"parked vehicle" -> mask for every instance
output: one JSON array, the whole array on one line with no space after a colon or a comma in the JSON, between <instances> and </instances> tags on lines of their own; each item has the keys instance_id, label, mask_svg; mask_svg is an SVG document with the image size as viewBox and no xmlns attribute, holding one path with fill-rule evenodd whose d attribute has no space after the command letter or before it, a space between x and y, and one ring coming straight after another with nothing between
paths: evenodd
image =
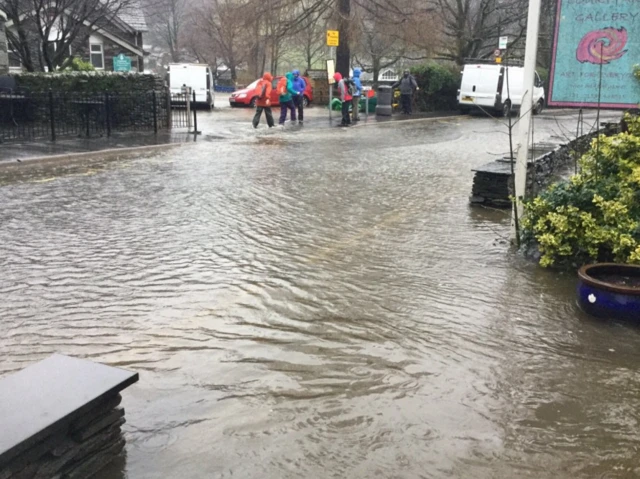
<instances>
[{"instance_id":1,"label":"parked vehicle","mask_svg":"<svg viewBox=\"0 0 640 479\"><path fill-rule=\"evenodd\" d=\"M254 107L258 98L255 95L255 90L259 80L258 79L245 88L234 92L229 99L230 105L232 107L239 107L243 106ZM313 89L310 78L304 77L306 88L304 92L304 107L307 107L313 100ZM279 106L279 97L276 92L276 87L278 82L282 76L274 78L272 83L273 87L271 98L271 106Z\"/></svg>"},{"instance_id":2,"label":"parked vehicle","mask_svg":"<svg viewBox=\"0 0 640 479\"><path fill-rule=\"evenodd\" d=\"M168 83L172 96L183 94L183 87L190 87L196 96L195 101L197 105L203 105L210 109L214 108L214 79L211 68L205 64L170 64L168 71Z\"/></svg>"},{"instance_id":3,"label":"parked vehicle","mask_svg":"<svg viewBox=\"0 0 640 479\"><path fill-rule=\"evenodd\" d=\"M467 63L463 69L460 89L458 91L458 103L461 110L467 112L475 107L496 112L499 115L508 115L514 110L520 109L524 90L524 68L520 66L506 66L495 63ZM542 81L536 71L535 75L533 96L534 114L538 114L543 110L545 101L545 94Z\"/></svg>"}]
</instances>

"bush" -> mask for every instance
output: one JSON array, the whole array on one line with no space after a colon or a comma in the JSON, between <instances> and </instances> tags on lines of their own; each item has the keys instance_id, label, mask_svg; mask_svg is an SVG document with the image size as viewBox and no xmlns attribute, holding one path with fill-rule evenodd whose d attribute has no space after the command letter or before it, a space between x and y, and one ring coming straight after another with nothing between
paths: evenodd
<instances>
[{"instance_id":1,"label":"bush","mask_svg":"<svg viewBox=\"0 0 640 479\"><path fill-rule=\"evenodd\" d=\"M591 148L580 160L580 173L565 181L555 184L535 199L525 203L525 216L523 220L523 240L525 244L537 244L541 254L540 265L576 266L592 261L609 261L640 264L640 119L626 116L628 131L609 137L602 136L592 142Z\"/></svg>"},{"instance_id":2,"label":"bush","mask_svg":"<svg viewBox=\"0 0 640 479\"><path fill-rule=\"evenodd\" d=\"M70 91L84 93L101 93L107 91L116 93L120 92L143 91L159 90L163 89L163 79L158 76L149 74L83 71L67 71L59 73L20 73L13 75L19 88L23 88L32 92L49 91Z\"/></svg>"},{"instance_id":3,"label":"bush","mask_svg":"<svg viewBox=\"0 0 640 479\"><path fill-rule=\"evenodd\" d=\"M457 68L455 69L446 67L434 62L414 67L411 71L420 89L416 95L416 105L418 110L423 111L432 111L453 110L457 109L457 93L460 83L460 75Z\"/></svg>"},{"instance_id":4,"label":"bush","mask_svg":"<svg viewBox=\"0 0 640 479\"><path fill-rule=\"evenodd\" d=\"M73 57L69 63L64 69L64 71L96 71L92 64L88 62L84 62L81 58L77 57Z\"/></svg>"}]
</instances>

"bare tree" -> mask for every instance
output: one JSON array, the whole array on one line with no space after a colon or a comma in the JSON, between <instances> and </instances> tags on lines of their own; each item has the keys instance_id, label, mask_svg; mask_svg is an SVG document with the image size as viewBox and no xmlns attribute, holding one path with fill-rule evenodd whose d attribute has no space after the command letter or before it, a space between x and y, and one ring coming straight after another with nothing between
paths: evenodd
<instances>
[{"instance_id":1,"label":"bare tree","mask_svg":"<svg viewBox=\"0 0 640 479\"><path fill-rule=\"evenodd\" d=\"M366 71L371 71L375 88L378 84L380 72L384 69L396 64L404 54L406 45L396 29L381 12L379 7L372 3L366 5L361 3L357 9L355 20L352 24L352 31L354 40L352 47L354 62Z\"/></svg>"},{"instance_id":2,"label":"bare tree","mask_svg":"<svg viewBox=\"0 0 640 479\"><path fill-rule=\"evenodd\" d=\"M305 21L301 30L294 38L294 40L302 50L304 58L306 69L310 70L326 50L325 39L326 23L320 19L315 17L310 17Z\"/></svg>"},{"instance_id":3,"label":"bare tree","mask_svg":"<svg viewBox=\"0 0 640 479\"><path fill-rule=\"evenodd\" d=\"M182 61L182 58L184 50L183 39L185 32L185 25L189 15L189 9L190 5L188 0L146 0L145 5L145 14L147 21L151 26L152 33L156 40L159 40L167 49L171 57L171 61L176 63Z\"/></svg>"},{"instance_id":4,"label":"bare tree","mask_svg":"<svg viewBox=\"0 0 640 479\"><path fill-rule=\"evenodd\" d=\"M499 36L509 34L513 45L524 37L528 4L526 0L433 0L434 5L438 12L445 40L440 47L440 57L455 61L459 66L464 63L465 58L488 57L497 46Z\"/></svg>"},{"instance_id":5,"label":"bare tree","mask_svg":"<svg viewBox=\"0 0 640 479\"><path fill-rule=\"evenodd\" d=\"M200 29L209 41L210 46L215 52L216 57L222 60L231 73L231 77L234 83L237 79L237 70L247 59L248 32L245 26L247 22L248 15L252 14L249 3L232 0L209 0L196 10L193 18L196 23L196 28Z\"/></svg>"},{"instance_id":6,"label":"bare tree","mask_svg":"<svg viewBox=\"0 0 640 479\"><path fill-rule=\"evenodd\" d=\"M71 57L71 46L75 43L86 43L94 29L106 27L114 21L118 14L123 13L133 6L133 0L0 0L0 10L5 12L10 24L7 30L7 37L9 48L14 51L27 71L53 71L63 66Z\"/></svg>"}]
</instances>

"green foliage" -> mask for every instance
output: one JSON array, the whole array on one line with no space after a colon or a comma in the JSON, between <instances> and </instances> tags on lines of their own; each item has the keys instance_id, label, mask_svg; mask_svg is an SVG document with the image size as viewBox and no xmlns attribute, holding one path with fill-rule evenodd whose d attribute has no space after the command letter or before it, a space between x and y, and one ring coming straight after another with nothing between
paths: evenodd
<instances>
[{"instance_id":1,"label":"green foliage","mask_svg":"<svg viewBox=\"0 0 640 479\"><path fill-rule=\"evenodd\" d=\"M416 95L417 108L421 111L432 111L453 110L457 109L457 93L460 83L460 74L457 67L448 68L440 64L434 62L430 62L413 68L411 72L414 77L420 89Z\"/></svg>"},{"instance_id":2,"label":"green foliage","mask_svg":"<svg viewBox=\"0 0 640 479\"><path fill-rule=\"evenodd\" d=\"M546 68L540 68L540 67L536 69L538 73L543 84L547 84L547 82L549 78L549 70Z\"/></svg>"},{"instance_id":3,"label":"green foliage","mask_svg":"<svg viewBox=\"0 0 640 479\"><path fill-rule=\"evenodd\" d=\"M56 91L71 91L84 93L111 92L123 92L159 90L163 89L163 81L160 77L149 74L88 71L66 71L58 73L20 73L14 75L18 87L34 92L51 90Z\"/></svg>"},{"instance_id":4,"label":"green foliage","mask_svg":"<svg viewBox=\"0 0 640 479\"><path fill-rule=\"evenodd\" d=\"M609 137L602 136L592 141L591 148L580 160L580 173L567 180L556 184L531 201L525 203L525 216L523 220L523 241L527 244L537 243L541 254L540 265L545 266L571 266L592 261L610 261L640 264L640 118L627 116L628 131Z\"/></svg>"},{"instance_id":5,"label":"green foliage","mask_svg":"<svg viewBox=\"0 0 640 479\"><path fill-rule=\"evenodd\" d=\"M70 61L68 65L64 69L64 71L76 71L81 72L94 71L95 69L92 64L88 62L84 62L81 58L77 57L73 57Z\"/></svg>"}]
</instances>

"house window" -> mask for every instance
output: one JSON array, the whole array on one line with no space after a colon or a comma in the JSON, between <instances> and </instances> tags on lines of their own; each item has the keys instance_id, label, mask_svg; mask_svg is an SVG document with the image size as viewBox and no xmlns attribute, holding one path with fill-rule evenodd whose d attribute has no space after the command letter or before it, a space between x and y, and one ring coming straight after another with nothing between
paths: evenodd
<instances>
[{"instance_id":1,"label":"house window","mask_svg":"<svg viewBox=\"0 0 640 479\"><path fill-rule=\"evenodd\" d=\"M10 50L8 52L9 64L9 68L12 69L21 69L22 67L20 56L14 51Z\"/></svg>"},{"instance_id":2,"label":"house window","mask_svg":"<svg viewBox=\"0 0 640 479\"><path fill-rule=\"evenodd\" d=\"M397 79L397 77L394 71L392 70L386 70L382 75L382 80L392 81Z\"/></svg>"},{"instance_id":3,"label":"house window","mask_svg":"<svg viewBox=\"0 0 640 479\"><path fill-rule=\"evenodd\" d=\"M104 69L104 59L103 44L90 44L90 61L94 68L100 70Z\"/></svg>"}]
</instances>

